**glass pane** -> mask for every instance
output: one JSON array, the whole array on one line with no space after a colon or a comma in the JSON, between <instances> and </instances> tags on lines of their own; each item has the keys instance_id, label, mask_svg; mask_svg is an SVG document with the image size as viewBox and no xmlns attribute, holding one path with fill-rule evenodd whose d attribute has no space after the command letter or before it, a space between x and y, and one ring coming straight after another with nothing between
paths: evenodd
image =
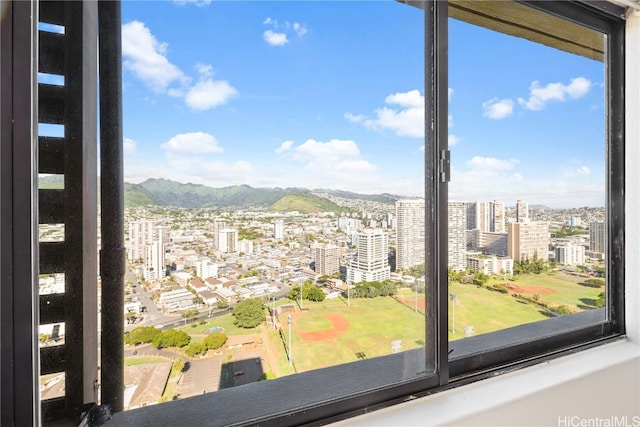
<instances>
[{"instance_id":1,"label":"glass pane","mask_svg":"<svg viewBox=\"0 0 640 427\"><path fill-rule=\"evenodd\" d=\"M449 146L452 162L452 176L449 188L449 339L454 340L603 307L605 290L606 114L604 51L605 37L601 34L509 2L459 2L449 8ZM479 12L499 17L498 22L477 17ZM514 15L518 25L508 25Z\"/></svg>"},{"instance_id":2,"label":"glass pane","mask_svg":"<svg viewBox=\"0 0 640 427\"><path fill-rule=\"evenodd\" d=\"M137 389L127 391L126 407L197 395L227 388L410 351L419 363L391 373L394 382L424 376L425 317L424 284L424 15L421 9L396 2L200 2L123 2L124 119L127 243L125 384L147 384L146 371L162 376L168 387L140 402ZM172 362L160 369L147 367Z\"/></svg>"}]
</instances>

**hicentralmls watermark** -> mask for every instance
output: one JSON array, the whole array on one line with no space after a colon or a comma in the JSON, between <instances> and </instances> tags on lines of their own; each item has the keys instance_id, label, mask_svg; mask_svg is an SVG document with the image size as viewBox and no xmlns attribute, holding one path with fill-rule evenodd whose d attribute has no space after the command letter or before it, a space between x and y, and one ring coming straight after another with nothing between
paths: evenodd
<instances>
[{"instance_id":1,"label":"hicentralmls watermark","mask_svg":"<svg viewBox=\"0 0 640 427\"><path fill-rule=\"evenodd\" d=\"M640 427L640 415L635 416L621 416L599 417L566 416L558 416L558 427Z\"/></svg>"}]
</instances>

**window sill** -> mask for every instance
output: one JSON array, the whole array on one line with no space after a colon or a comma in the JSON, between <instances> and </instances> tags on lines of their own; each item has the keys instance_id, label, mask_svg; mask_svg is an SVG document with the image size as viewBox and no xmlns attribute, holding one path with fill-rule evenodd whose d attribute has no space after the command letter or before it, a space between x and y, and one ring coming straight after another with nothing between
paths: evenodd
<instances>
[{"instance_id":1,"label":"window sill","mask_svg":"<svg viewBox=\"0 0 640 427\"><path fill-rule=\"evenodd\" d=\"M492 378L455 388L333 424L337 426L388 426L463 425L521 426L544 425L566 426L579 425L581 419L607 418L627 416L626 425L640 425L640 345L625 339L572 354Z\"/></svg>"}]
</instances>

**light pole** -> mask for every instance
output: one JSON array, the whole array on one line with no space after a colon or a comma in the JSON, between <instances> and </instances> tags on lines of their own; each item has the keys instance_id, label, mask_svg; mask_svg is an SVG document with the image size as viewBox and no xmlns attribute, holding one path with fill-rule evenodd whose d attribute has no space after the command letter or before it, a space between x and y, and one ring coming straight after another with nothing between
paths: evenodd
<instances>
[{"instance_id":1,"label":"light pole","mask_svg":"<svg viewBox=\"0 0 640 427\"><path fill-rule=\"evenodd\" d=\"M288 352L289 364L292 364L292 358L291 339L291 315L289 314L287 318L288 322L288 331L289 329L288 338L288 344L289 350Z\"/></svg>"},{"instance_id":2,"label":"light pole","mask_svg":"<svg viewBox=\"0 0 640 427\"><path fill-rule=\"evenodd\" d=\"M415 308L414 310L417 314L418 308L418 282L419 281L415 280Z\"/></svg>"},{"instance_id":3,"label":"light pole","mask_svg":"<svg viewBox=\"0 0 640 427\"><path fill-rule=\"evenodd\" d=\"M450 293L450 299L452 303L452 332L455 333L455 304L457 300L457 298L456 294Z\"/></svg>"}]
</instances>

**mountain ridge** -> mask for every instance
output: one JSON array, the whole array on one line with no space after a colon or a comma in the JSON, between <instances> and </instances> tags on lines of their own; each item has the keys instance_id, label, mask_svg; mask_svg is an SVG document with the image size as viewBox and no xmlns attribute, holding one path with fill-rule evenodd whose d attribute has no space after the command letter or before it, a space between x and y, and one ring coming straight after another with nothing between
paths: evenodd
<instances>
[{"instance_id":1,"label":"mountain ridge","mask_svg":"<svg viewBox=\"0 0 640 427\"><path fill-rule=\"evenodd\" d=\"M344 212L354 211L349 207L342 206L335 200L344 199L391 204L403 197L387 194L363 194L341 190L323 189L312 190L299 187L275 188L265 187L253 187L245 184L222 187L210 187L202 184L184 183L163 178L151 178L139 183L124 182L124 197L125 207L133 207L149 205L182 207L183 208L259 208L275 211L296 210L306 213L322 211ZM40 176L39 188L63 188L65 178L61 175Z\"/></svg>"}]
</instances>

